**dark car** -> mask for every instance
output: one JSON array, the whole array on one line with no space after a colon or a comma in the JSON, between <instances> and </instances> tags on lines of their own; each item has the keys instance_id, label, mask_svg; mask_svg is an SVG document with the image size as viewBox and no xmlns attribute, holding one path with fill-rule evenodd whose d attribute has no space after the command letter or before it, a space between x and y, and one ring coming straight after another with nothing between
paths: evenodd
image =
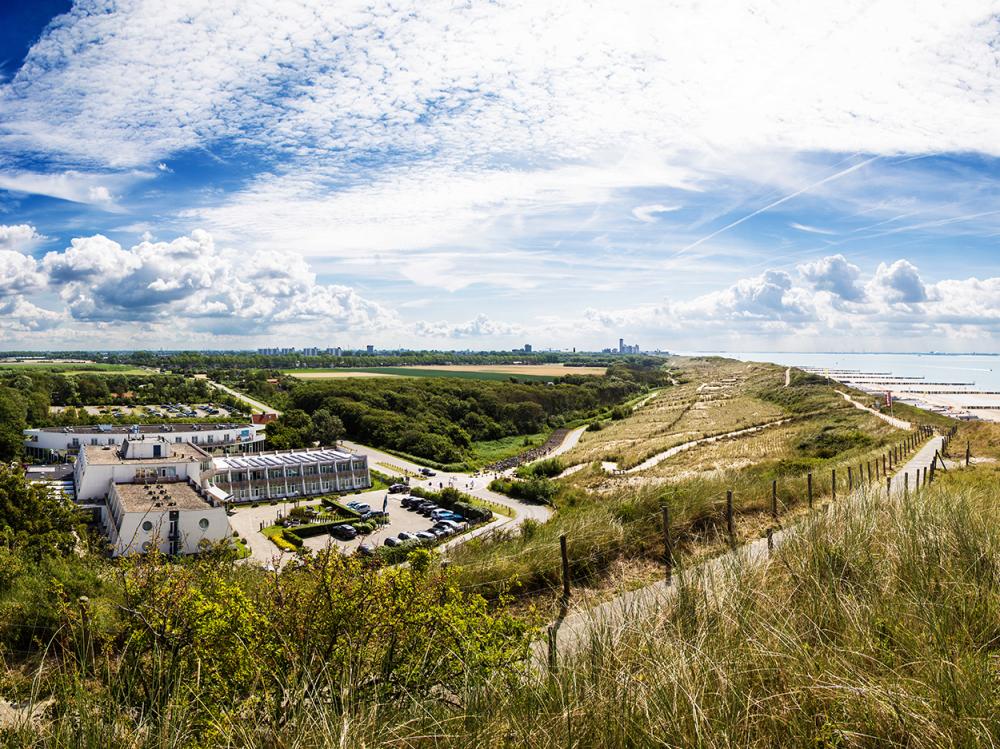
<instances>
[{"instance_id":1,"label":"dark car","mask_svg":"<svg viewBox=\"0 0 1000 749\"><path fill-rule=\"evenodd\" d=\"M408 491L409 487L405 484L400 483L396 483L391 485L388 489L389 493L404 493Z\"/></svg>"},{"instance_id":2,"label":"dark car","mask_svg":"<svg viewBox=\"0 0 1000 749\"><path fill-rule=\"evenodd\" d=\"M400 532L397 537L401 541L407 541L415 539L416 537L415 535L407 532Z\"/></svg>"},{"instance_id":3,"label":"dark car","mask_svg":"<svg viewBox=\"0 0 1000 749\"><path fill-rule=\"evenodd\" d=\"M400 505L404 508L410 508L414 505L424 500L421 499L421 498L410 495L401 498Z\"/></svg>"},{"instance_id":4,"label":"dark car","mask_svg":"<svg viewBox=\"0 0 1000 749\"><path fill-rule=\"evenodd\" d=\"M350 540L356 538L358 534L357 530L350 525L342 524L333 527L330 531L331 535L342 540Z\"/></svg>"},{"instance_id":5,"label":"dark car","mask_svg":"<svg viewBox=\"0 0 1000 749\"><path fill-rule=\"evenodd\" d=\"M428 477L436 476L436 472L435 472L428 468L421 468L420 473L425 476Z\"/></svg>"},{"instance_id":6,"label":"dark car","mask_svg":"<svg viewBox=\"0 0 1000 749\"><path fill-rule=\"evenodd\" d=\"M358 546L358 553L364 556L372 556L375 554L375 550L373 546L369 544L365 543Z\"/></svg>"},{"instance_id":7,"label":"dark car","mask_svg":"<svg viewBox=\"0 0 1000 749\"><path fill-rule=\"evenodd\" d=\"M419 514L429 517L434 511L440 509L436 504L430 503L418 509Z\"/></svg>"},{"instance_id":8,"label":"dark car","mask_svg":"<svg viewBox=\"0 0 1000 749\"><path fill-rule=\"evenodd\" d=\"M395 537L390 536L384 540L384 545L388 547L395 547L400 545L400 540Z\"/></svg>"},{"instance_id":9,"label":"dark car","mask_svg":"<svg viewBox=\"0 0 1000 749\"><path fill-rule=\"evenodd\" d=\"M374 510L363 515L362 518L363 521L373 521L381 523L389 523L389 513L378 510Z\"/></svg>"}]
</instances>

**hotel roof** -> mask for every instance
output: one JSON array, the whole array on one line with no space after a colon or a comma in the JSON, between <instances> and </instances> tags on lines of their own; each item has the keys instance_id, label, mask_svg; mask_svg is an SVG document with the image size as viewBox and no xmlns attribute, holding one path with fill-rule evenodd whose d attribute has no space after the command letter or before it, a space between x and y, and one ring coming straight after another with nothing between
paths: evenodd
<instances>
[{"instance_id":1,"label":"hotel roof","mask_svg":"<svg viewBox=\"0 0 1000 749\"><path fill-rule=\"evenodd\" d=\"M115 483L114 488L126 512L165 512L169 510L203 510L212 507L188 482L175 482L173 483Z\"/></svg>"},{"instance_id":2,"label":"hotel roof","mask_svg":"<svg viewBox=\"0 0 1000 749\"><path fill-rule=\"evenodd\" d=\"M108 465L117 464L121 465L150 464L154 465L161 464L201 462L209 457L208 453L196 446L186 442L178 443L163 442L169 445L171 455L145 458L127 457L121 457L121 447L117 445L104 446L98 445L82 445L81 450L87 463L96 465L101 464Z\"/></svg>"},{"instance_id":3,"label":"hotel roof","mask_svg":"<svg viewBox=\"0 0 1000 749\"><path fill-rule=\"evenodd\" d=\"M182 432L245 429L259 431L262 426L249 423L163 423L165 424L111 425L106 424L58 427L43 427L36 430L25 430L29 432L34 431L80 435L132 434L157 434L167 432Z\"/></svg>"},{"instance_id":4,"label":"hotel roof","mask_svg":"<svg viewBox=\"0 0 1000 749\"><path fill-rule=\"evenodd\" d=\"M277 467L326 463L348 460L357 457L361 457L345 451L328 449L270 454L259 454L235 457L231 456L212 459L214 466L218 470L239 469L263 469Z\"/></svg>"}]
</instances>

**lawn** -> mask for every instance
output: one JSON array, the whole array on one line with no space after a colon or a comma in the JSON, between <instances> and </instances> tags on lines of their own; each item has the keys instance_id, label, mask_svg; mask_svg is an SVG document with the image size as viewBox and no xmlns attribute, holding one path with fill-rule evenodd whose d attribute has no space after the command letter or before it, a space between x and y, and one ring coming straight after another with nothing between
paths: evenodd
<instances>
[{"instance_id":1,"label":"lawn","mask_svg":"<svg viewBox=\"0 0 1000 749\"><path fill-rule=\"evenodd\" d=\"M548 439L549 431L526 435L516 435L488 441L473 442L472 451L474 456L473 461L477 468L521 453L543 444Z\"/></svg>"}]
</instances>

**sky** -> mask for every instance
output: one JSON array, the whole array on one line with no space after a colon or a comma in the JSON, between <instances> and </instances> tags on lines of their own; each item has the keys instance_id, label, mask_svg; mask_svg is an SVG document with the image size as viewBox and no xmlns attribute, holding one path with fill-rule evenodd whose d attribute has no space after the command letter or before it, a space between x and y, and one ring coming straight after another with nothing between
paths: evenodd
<instances>
[{"instance_id":1,"label":"sky","mask_svg":"<svg viewBox=\"0 0 1000 749\"><path fill-rule=\"evenodd\" d=\"M248 348L282 346L479 349L608 348L622 338L647 350L895 351L1000 351L1000 2L691 2L455 1L185 0L0 0L0 349Z\"/></svg>"}]
</instances>

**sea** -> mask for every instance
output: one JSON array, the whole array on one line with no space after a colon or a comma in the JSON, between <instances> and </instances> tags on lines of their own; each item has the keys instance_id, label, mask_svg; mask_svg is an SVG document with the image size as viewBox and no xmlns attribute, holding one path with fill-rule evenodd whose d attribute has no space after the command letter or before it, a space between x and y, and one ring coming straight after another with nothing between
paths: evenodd
<instances>
[{"instance_id":1,"label":"sea","mask_svg":"<svg viewBox=\"0 0 1000 749\"><path fill-rule=\"evenodd\" d=\"M813 353L777 352L712 352L719 355L746 361L770 362L785 366L808 367L833 370L859 370L863 372L890 373L897 376L921 377L930 382L953 382L974 383L976 390L1000 390L1000 355L984 354L884 353Z\"/></svg>"}]
</instances>

